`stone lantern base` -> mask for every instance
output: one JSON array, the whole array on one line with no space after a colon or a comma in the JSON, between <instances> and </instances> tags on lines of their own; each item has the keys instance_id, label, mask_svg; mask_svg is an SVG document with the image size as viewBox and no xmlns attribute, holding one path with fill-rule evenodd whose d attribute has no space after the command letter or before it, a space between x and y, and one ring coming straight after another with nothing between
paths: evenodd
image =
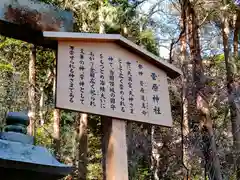
<instances>
[{"instance_id":1,"label":"stone lantern base","mask_svg":"<svg viewBox=\"0 0 240 180\"><path fill-rule=\"evenodd\" d=\"M56 180L64 177L71 173L73 167L58 162L55 158L45 147L33 145L33 137L23 133L27 131L25 127L29 121L27 116L25 116L21 113L9 113L7 117L7 125L5 128L5 132L0 132L0 175L1 179L8 180Z\"/></svg>"},{"instance_id":2,"label":"stone lantern base","mask_svg":"<svg viewBox=\"0 0 240 180\"><path fill-rule=\"evenodd\" d=\"M25 163L0 159L0 163L1 177L2 179L11 180L57 180L63 177L70 172L70 169L62 168L51 167L47 166L31 164L29 163Z\"/></svg>"}]
</instances>

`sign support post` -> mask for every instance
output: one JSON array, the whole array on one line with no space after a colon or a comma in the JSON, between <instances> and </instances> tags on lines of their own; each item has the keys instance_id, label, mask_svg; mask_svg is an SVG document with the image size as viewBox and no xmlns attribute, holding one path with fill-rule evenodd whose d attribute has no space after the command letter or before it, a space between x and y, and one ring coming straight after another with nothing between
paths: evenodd
<instances>
[{"instance_id":1,"label":"sign support post","mask_svg":"<svg viewBox=\"0 0 240 180\"><path fill-rule=\"evenodd\" d=\"M107 120L107 118L102 121L103 129L103 166L104 180L128 180L128 165L127 152L126 131L126 121L117 119L109 118Z\"/></svg>"}]
</instances>

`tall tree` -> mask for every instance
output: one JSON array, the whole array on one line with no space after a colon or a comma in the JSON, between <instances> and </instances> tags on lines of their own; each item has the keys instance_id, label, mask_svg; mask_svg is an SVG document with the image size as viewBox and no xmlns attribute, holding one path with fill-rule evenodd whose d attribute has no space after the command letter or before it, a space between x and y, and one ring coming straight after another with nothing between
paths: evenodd
<instances>
[{"instance_id":1,"label":"tall tree","mask_svg":"<svg viewBox=\"0 0 240 180\"><path fill-rule=\"evenodd\" d=\"M217 151L215 139L213 129L213 123L211 117L208 99L209 99L209 95L208 90L207 83L209 80L204 73L204 68L202 62L200 42L199 35L199 29L198 18L195 10L193 4L189 1L187 1L186 8L188 26L189 44L190 48L191 62L193 66L192 73L192 89L193 105L196 109L192 117L196 121L200 124L200 128L202 136L203 152L207 166L209 178L215 180L222 180L221 169L220 163Z\"/></svg>"},{"instance_id":2,"label":"tall tree","mask_svg":"<svg viewBox=\"0 0 240 180\"><path fill-rule=\"evenodd\" d=\"M187 171L186 178L184 179L188 180L189 179L189 175L191 171L191 165L190 161L191 157L190 158L188 150L189 142L189 135L190 131L189 124L189 115L188 117L189 111L189 102L188 104L189 98L188 99L190 90L189 83L189 79L191 76L191 72L189 72L189 68L187 60L187 15L185 9L186 9L187 1L182 0L184 1L180 1L181 9L181 16L180 25L181 31L179 39L181 44L180 51L180 63L182 67L181 68L183 73L182 82L182 127L183 155L183 162L184 166L186 166L188 173Z\"/></svg>"},{"instance_id":3,"label":"tall tree","mask_svg":"<svg viewBox=\"0 0 240 180\"><path fill-rule=\"evenodd\" d=\"M61 146L60 139L60 125L61 113L59 109L55 108L54 107L53 114L53 135L54 141L53 139L54 147L54 153L57 157L58 158L60 159L61 155L60 154L60 144ZM54 64L55 66L53 68L53 85L52 87L53 95L55 98L56 90L56 67L57 55L55 51L54 55L55 53L54 60Z\"/></svg>"},{"instance_id":4,"label":"tall tree","mask_svg":"<svg viewBox=\"0 0 240 180\"><path fill-rule=\"evenodd\" d=\"M229 16L229 5L228 1L224 0L223 3L223 13L221 18L222 32L224 51L224 57L226 69L227 91L228 89L228 99L231 116L232 128L233 140L234 152L236 160L235 162L236 168L236 173L237 179L240 179L240 130L239 132L240 126L240 91L238 79L235 76L233 71L233 67L235 63L234 60L238 58L239 58L238 49L238 43L239 25L240 21L239 16L239 11L237 10L234 33L234 57L230 57L230 44L229 46L230 30L231 32L229 21L230 21Z\"/></svg>"}]
</instances>

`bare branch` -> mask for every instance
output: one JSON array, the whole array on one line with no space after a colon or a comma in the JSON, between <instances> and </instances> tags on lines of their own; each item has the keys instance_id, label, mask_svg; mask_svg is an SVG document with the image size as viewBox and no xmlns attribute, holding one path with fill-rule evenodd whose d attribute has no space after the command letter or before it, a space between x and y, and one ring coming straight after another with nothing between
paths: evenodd
<instances>
[{"instance_id":1,"label":"bare branch","mask_svg":"<svg viewBox=\"0 0 240 180\"><path fill-rule=\"evenodd\" d=\"M199 25L200 28L203 24L204 24L207 19L214 11L214 10L211 11L207 13L207 14Z\"/></svg>"}]
</instances>

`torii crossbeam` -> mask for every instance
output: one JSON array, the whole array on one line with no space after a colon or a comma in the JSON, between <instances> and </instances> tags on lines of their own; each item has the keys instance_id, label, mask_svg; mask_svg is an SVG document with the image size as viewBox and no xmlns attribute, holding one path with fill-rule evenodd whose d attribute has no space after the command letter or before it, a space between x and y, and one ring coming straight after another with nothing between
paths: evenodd
<instances>
[{"instance_id":1,"label":"torii crossbeam","mask_svg":"<svg viewBox=\"0 0 240 180\"><path fill-rule=\"evenodd\" d=\"M52 31L71 32L73 28L73 16L70 11L66 11L54 6L34 0L0 0L0 34L5 36L10 37L21 40L38 45L46 47L55 48L55 44L49 41L43 40L42 31Z\"/></svg>"}]
</instances>

